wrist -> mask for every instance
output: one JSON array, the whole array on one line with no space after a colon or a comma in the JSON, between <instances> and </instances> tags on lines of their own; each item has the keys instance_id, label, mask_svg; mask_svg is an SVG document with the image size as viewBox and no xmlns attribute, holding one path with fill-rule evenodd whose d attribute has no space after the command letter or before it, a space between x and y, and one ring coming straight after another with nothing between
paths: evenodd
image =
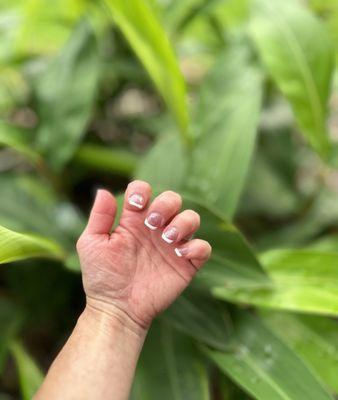
<instances>
[{"instance_id":1,"label":"wrist","mask_svg":"<svg viewBox=\"0 0 338 400\"><path fill-rule=\"evenodd\" d=\"M97 333L98 329L109 336L115 335L118 331L125 335L139 339L143 342L147 334L149 327L142 326L131 318L126 312L111 304L103 306L101 300L91 299L87 299L86 306L80 318L82 320L88 325L93 327Z\"/></svg>"}]
</instances>

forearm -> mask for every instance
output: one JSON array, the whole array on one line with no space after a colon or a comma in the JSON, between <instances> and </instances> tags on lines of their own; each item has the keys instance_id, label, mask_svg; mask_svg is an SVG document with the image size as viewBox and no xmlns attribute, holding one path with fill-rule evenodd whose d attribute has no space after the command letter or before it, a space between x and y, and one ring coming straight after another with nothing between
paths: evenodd
<instances>
[{"instance_id":1,"label":"forearm","mask_svg":"<svg viewBox=\"0 0 338 400\"><path fill-rule=\"evenodd\" d=\"M86 399L102 399L127 400L132 382L136 365L146 334L145 330L137 326L132 326L133 322L125 320L123 315L117 315L107 314L87 306L80 317L74 330L69 339L52 365L42 386L36 395L35 400L47 399L51 400Z\"/></svg>"}]
</instances>

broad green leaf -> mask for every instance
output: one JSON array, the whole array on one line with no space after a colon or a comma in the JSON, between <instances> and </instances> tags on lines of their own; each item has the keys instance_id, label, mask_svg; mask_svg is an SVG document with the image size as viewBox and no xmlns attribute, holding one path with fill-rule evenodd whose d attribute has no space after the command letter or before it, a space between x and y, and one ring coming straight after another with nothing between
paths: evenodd
<instances>
[{"instance_id":1,"label":"broad green leaf","mask_svg":"<svg viewBox=\"0 0 338 400\"><path fill-rule=\"evenodd\" d=\"M171 324L176 329L194 338L207 345L219 350L227 350L229 347L229 338L232 327L230 317L225 305L213 300L199 292L194 292L189 288L167 309L161 317L167 322Z\"/></svg>"},{"instance_id":2,"label":"broad green leaf","mask_svg":"<svg viewBox=\"0 0 338 400\"><path fill-rule=\"evenodd\" d=\"M207 355L217 364L220 369L256 399L263 400L293 400L298 399L327 400L332 399L325 390L315 374L310 371L300 358L280 340L263 324L257 318L247 314L241 314L234 321L234 335L233 340L234 348L233 352L222 352L211 350L205 350Z\"/></svg>"},{"instance_id":3,"label":"broad green leaf","mask_svg":"<svg viewBox=\"0 0 338 400\"><path fill-rule=\"evenodd\" d=\"M199 237L208 241L211 245L213 249L211 257L207 264L196 276L195 281L208 289L221 284L232 287L250 286L259 287L272 284L260 264L250 246L237 228L226 220L223 214L195 200L189 195L183 194L184 201L183 206L187 209L193 209L201 215L201 225L198 234Z\"/></svg>"},{"instance_id":4,"label":"broad green leaf","mask_svg":"<svg viewBox=\"0 0 338 400\"><path fill-rule=\"evenodd\" d=\"M112 13L112 17L145 67L171 111L180 129L182 135L186 142L190 142L190 136L188 132L188 113L186 101L186 92L184 80L179 68L178 63L170 43L156 15L151 6L144 1L134 0L127 1L123 0L106 0L106 3Z\"/></svg>"},{"instance_id":5,"label":"broad green leaf","mask_svg":"<svg viewBox=\"0 0 338 400\"><path fill-rule=\"evenodd\" d=\"M133 153L124 149L108 148L107 147L90 144L82 144L77 150L74 156L73 160L77 165L100 171L121 175L129 177L133 174L138 162L138 157Z\"/></svg>"},{"instance_id":6,"label":"broad green leaf","mask_svg":"<svg viewBox=\"0 0 338 400\"><path fill-rule=\"evenodd\" d=\"M272 330L296 352L301 356L326 384L334 392L338 393L338 383L337 379L338 373L338 321L323 317L308 316L266 311L262 313L262 317Z\"/></svg>"},{"instance_id":7,"label":"broad green leaf","mask_svg":"<svg viewBox=\"0 0 338 400\"><path fill-rule=\"evenodd\" d=\"M323 24L297 0L276 0L272 3L268 0L255 0L253 10L253 18L251 26L251 31L256 45L267 70L283 94L288 99L300 128L312 146L324 157L329 156L330 146L326 125L327 113L327 104L329 95L334 63L334 56L333 47L329 36Z\"/></svg>"},{"instance_id":8,"label":"broad green leaf","mask_svg":"<svg viewBox=\"0 0 338 400\"><path fill-rule=\"evenodd\" d=\"M33 134L28 131L14 127L14 126L4 122L0 122L0 145L5 146L12 148L19 153L23 155L30 161L34 163L41 162L41 157L37 152L32 149L32 144Z\"/></svg>"},{"instance_id":9,"label":"broad green leaf","mask_svg":"<svg viewBox=\"0 0 338 400\"><path fill-rule=\"evenodd\" d=\"M56 194L47 183L47 181L39 180L29 176L21 174L8 174L2 173L0 177L1 196L0 201L0 225L5 226L14 231L31 232L50 238L63 245L64 248L73 250L75 239L77 238L84 226L84 222L76 208Z\"/></svg>"},{"instance_id":10,"label":"broad green leaf","mask_svg":"<svg viewBox=\"0 0 338 400\"><path fill-rule=\"evenodd\" d=\"M163 323L155 322L151 328L147 338L138 364L131 398L137 400L205 400L210 399L208 378L206 369L198 353L191 340L185 336L176 332L169 326Z\"/></svg>"},{"instance_id":11,"label":"broad green leaf","mask_svg":"<svg viewBox=\"0 0 338 400\"><path fill-rule=\"evenodd\" d=\"M44 377L42 372L36 363L28 353L21 343L17 341L13 341L11 345L11 352L13 356L17 366L20 384L21 391L23 400L31 400L38 389L42 383Z\"/></svg>"},{"instance_id":12,"label":"broad green leaf","mask_svg":"<svg viewBox=\"0 0 338 400\"><path fill-rule=\"evenodd\" d=\"M165 134L167 135L160 136L158 141L140 163L138 170L136 172L136 178L148 181L152 186L158 190L180 190L184 185L187 168L187 162L185 150L182 143L177 135L171 134ZM173 174L173 167L174 166L175 171Z\"/></svg>"},{"instance_id":13,"label":"broad green leaf","mask_svg":"<svg viewBox=\"0 0 338 400\"><path fill-rule=\"evenodd\" d=\"M202 87L196 119L197 142L192 155L192 164L187 184L189 190L205 200L209 204L217 206L229 220L233 217L244 185L254 148L261 105L262 89L262 81L260 73L250 62L250 53L247 47L238 46L232 48L221 55Z\"/></svg>"},{"instance_id":14,"label":"broad green leaf","mask_svg":"<svg viewBox=\"0 0 338 400\"><path fill-rule=\"evenodd\" d=\"M234 302L254 305L271 308L329 315L338 315L338 253L328 252L317 250L273 250L266 253L261 257L261 261L266 271L271 278L273 283L269 286L256 288L252 287L240 288L238 291L236 288L216 286L212 289L213 294L218 298L225 299Z\"/></svg>"},{"instance_id":15,"label":"broad green leaf","mask_svg":"<svg viewBox=\"0 0 338 400\"><path fill-rule=\"evenodd\" d=\"M40 75L36 85L35 93L40 124L37 139L37 148L41 151L53 169L60 170L72 156L85 132L86 125L90 117L95 96L100 64L99 56L96 41L91 27L86 21L82 21L77 27L66 45L56 59L52 61L50 65L44 73Z\"/></svg>"},{"instance_id":16,"label":"broad green leaf","mask_svg":"<svg viewBox=\"0 0 338 400\"><path fill-rule=\"evenodd\" d=\"M43 237L41 237L15 232L4 227L0 226L0 264L11 262L34 257L42 257L63 258L63 251L60 246L56 243Z\"/></svg>"}]
</instances>

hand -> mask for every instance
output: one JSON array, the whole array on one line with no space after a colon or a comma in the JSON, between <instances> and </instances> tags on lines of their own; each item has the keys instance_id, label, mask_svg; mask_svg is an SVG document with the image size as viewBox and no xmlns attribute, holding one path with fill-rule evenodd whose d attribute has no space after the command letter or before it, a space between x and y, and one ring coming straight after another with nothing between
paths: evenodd
<instances>
[{"instance_id":1,"label":"hand","mask_svg":"<svg viewBox=\"0 0 338 400\"><path fill-rule=\"evenodd\" d=\"M182 203L180 195L171 191L164 192L154 199L150 206L151 188L147 182L135 181L128 185L125 197L123 209L119 224L114 231L110 234L117 210L116 201L112 194L105 190L98 191L86 228L78 241L77 248L79 254L88 306L114 316L131 325L147 329L154 317L169 306L187 286L195 274L210 256L211 248L208 242L199 239L187 240L198 229L200 221L199 215L190 209L179 213Z\"/></svg>"}]
</instances>

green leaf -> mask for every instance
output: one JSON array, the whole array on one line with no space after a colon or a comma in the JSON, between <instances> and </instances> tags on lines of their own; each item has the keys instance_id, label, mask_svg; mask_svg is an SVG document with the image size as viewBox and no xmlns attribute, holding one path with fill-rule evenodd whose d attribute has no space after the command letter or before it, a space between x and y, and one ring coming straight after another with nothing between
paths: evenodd
<instances>
[{"instance_id":1,"label":"green leaf","mask_svg":"<svg viewBox=\"0 0 338 400\"><path fill-rule=\"evenodd\" d=\"M240 314L234 321L234 335L233 339L234 351L230 352L222 352L210 350L205 350L206 354L217 364L219 368L246 391L257 399L266 400L291 400L300 399L325 400L332 399L322 386L317 377L313 374L296 354L281 341L263 324L257 318L247 314Z\"/></svg>"},{"instance_id":2,"label":"green leaf","mask_svg":"<svg viewBox=\"0 0 338 400\"><path fill-rule=\"evenodd\" d=\"M229 339L231 328L231 321L227 310L224 304L215 301L199 292L194 292L190 289L187 289L164 313L161 318L172 325L176 329L194 338L207 345L219 350L227 350L229 347Z\"/></svg>"},{"instance_id":3,"label":"green leaf","mask_svg":"<svg viewBox=\"0 0 338 400\"><path fill-rule=\"evenodd\" d=\"M133 152L122 149L110 148L102 146L90 144L82 144L77 150L74 156L73 160L77 165L86 167L94 170L112 173L129 177L133 174L138 162L138 158Z\"/></svg>"},{"instance_id":4,"label":"green leaf","mask_svg":"<svg viewBox=\"0 0 338 400\"><path fill-rule=\"evenodd\" d=\"M11 351L17 365L21 391L23 400L31 400L38 389L42 383L43 379L43 374L39 367L38 367L36 363L27 352L20 342L14 340L11 345Z\"/></svg>"},{"instance_id":5,"label":"green leaf","mask_svg":"<svg viewBox=\"0 0 338 400\"><path fill-rule=\"evenodd\" d=\"M136 178L148 181L157 191L169 190L179 190L183 187L187 169L187 162L185 150L182 143L177 135L171 134L167 134L162 136L160 136L157 142L141 162L136 173ZM175 172L174 174L171 167L175 166Z\"/></svg>"},{"instance_id":6,"label":"green leaf","mask_svg":"<svg viewBox=\"0 0 338 400\"><path fill-rule=\"evenodd\" d=\"M34 164L40 161L40 155L35 151L31 148L33 136L31 132L16 127L7 123L0 121L0 145L6 146L11 148L23 155L30 161L34 163Z\"/></svg>"},{"instance_id":7,"label":"green leaf","mask_svg":"<svg viewBox=\"0 0 338 400\"><path fill-rule=\"evenodd\" d=\"M192 198L187 194L183 194L183 207L186 209L192 209L199 213L201 217L201 225L198 234L199 237L208 241L211 245L213 249L211 257L208 263L196 276L195 281L208 289L221 284L237 287L254 285L252 286L258 287L270 285L271 283L256 257L253 251L241 233L235 226L228 222L224 215L213 209L209 206L204 205Z\"/></svg>"},{"instance_id":8,"label":"green leaf","mask_svg":"<svg viewBox=\"0 0 338 400\"><path fill-rule=\"evenodd\" d=\"M50 240L41 237L15 232L8 229L0 225L0 264L21 260L34 257L40 257L63 258L63 251L58 244Z\"/></svg>"},{"instance_id":9,"label":"green leaf","mask_svg":"<svg viewBox=\"0 0 338 400\"><path fill-rule=\"evenodd\" d=\"M202 88L196 118L197 143L192 156L192 164L188 180L188 189L211 204L220 209L229 220L233 217L245 182L254 148L260 112L262 96L262 81L260 72L250 62L250 53L247 47L236 46L222 54L206 80Z\"/></svg>"},{"instance_id":10,"label":"green leaf","mask_svg":"<svg viewBox=\"0 0 338 400\"><path fill-rule=\"evenodd\" d=\"M37 147L44 155L46 159L55 170L60 170L72 156L85 132L86 125L89 120L96 92L97 81L100 68L99 56L96 41L91 28L87 22L85 20L77 26L68 42L59 55L50 65L44 73L40 75L36 85L35 93L40 124L37 139Z\"/></svg>"},{"instance_id":11,"label":"green leaf","mask_svg":"<svg viewBox=\"0 0 338 400\"><path fill-rule=\"evenodd\" d=\"M264 287L248 287L237 290L236 288L215 286L212 290L213 294L218 298L225 299L234 302L254 305L271 308L330 315L338 315L338 277L337 273L338 265L338 253L320 251L318 250L273 250L266 253L261 257L261 261L266 271L271 278L273 283L269 286Z\"/></svg>"},{"instance_id":12,"label":"green leaf","mask_svg":"<svg viewBox=\"0 0 338 400\"><path fill-rule=\"evenodd\" d=\"M0 335L0 373L2 373L4 368L9 348L9 345L11 341L17 333L21 323L22 315L14 305L14 304L6 299L2 298L0 301L0 324L1 328Z\"/></svg>"},{"instance_id":13,"label":"green leaf","mask_svg":"<svg viewBox=\"0 0 338 400\"><path fill-rule=\"evenodd\" d=\"M0 224L14 231L31 232L50 238L63 245L64 248L74 250L74 242L80 233L84 226L84 222L76 209L68 202L61 198L52 190L47 181L41 181L29 176L15 173L15 175L2 173L0 177L1 196L0 207Z\"/></svg>"},{"instance_id":14,"label":"green leaf","mask_svg":"<svg viewBox=\"0 0 338 400\"><path fill-rule=\"evenodd\" d=\"M191 340L184 336L176 332L166 324L155 322L152 326L146 341L138 364L132 392L132 400L156 400L160 399L165 400L205 400L210 399L207 371Z\"/></svg>"},{"instance_id":15,"label":"green leaf","mask_svg":"<svg viewBox=\"0 0 338 400\"><path fill-rule=\"evenodd\" d=\"M186 142L190 142L190 137L188 133L188 111L186 101L186 92L184 80L179 68L178 63L170 43L153 9L145 1L131 0L127 2L124 0L106 0L106 3L112 13L112 17L145 67L176 120L181 132L183 138Z\"/></svg>"},{"instance_id":16,"label":"green leaf","mask_svg":"<svg viewBox=\"0 0 338 400\"><path fill-rule=\"evenodd\" d=\"M334 392L338 393L338 383L337 379L338 373L338 325L337 321L323 317L299 315L283 313L279 313L268 311L261 312L264 320L278 336L290 346L293 350L299 354L327 385Z\"/></svg>"},{"instance_id":17,"label":"green leaf","mask_svg":"<svg viewBox=\"0 0 338 400\"><path fill-rule=\"evenodd\" d=\"M329 139L326 127L327 107L334 64L334 55L332 43L324 25L296 0L277 0L273 2L266 0L256 0L253 9L253 20L251 26L253 38L266 68L278 87L290 103L297 121L302 131L312 146L324 157L329 156L330 146Z\"/></svg>"}]
</instances>

